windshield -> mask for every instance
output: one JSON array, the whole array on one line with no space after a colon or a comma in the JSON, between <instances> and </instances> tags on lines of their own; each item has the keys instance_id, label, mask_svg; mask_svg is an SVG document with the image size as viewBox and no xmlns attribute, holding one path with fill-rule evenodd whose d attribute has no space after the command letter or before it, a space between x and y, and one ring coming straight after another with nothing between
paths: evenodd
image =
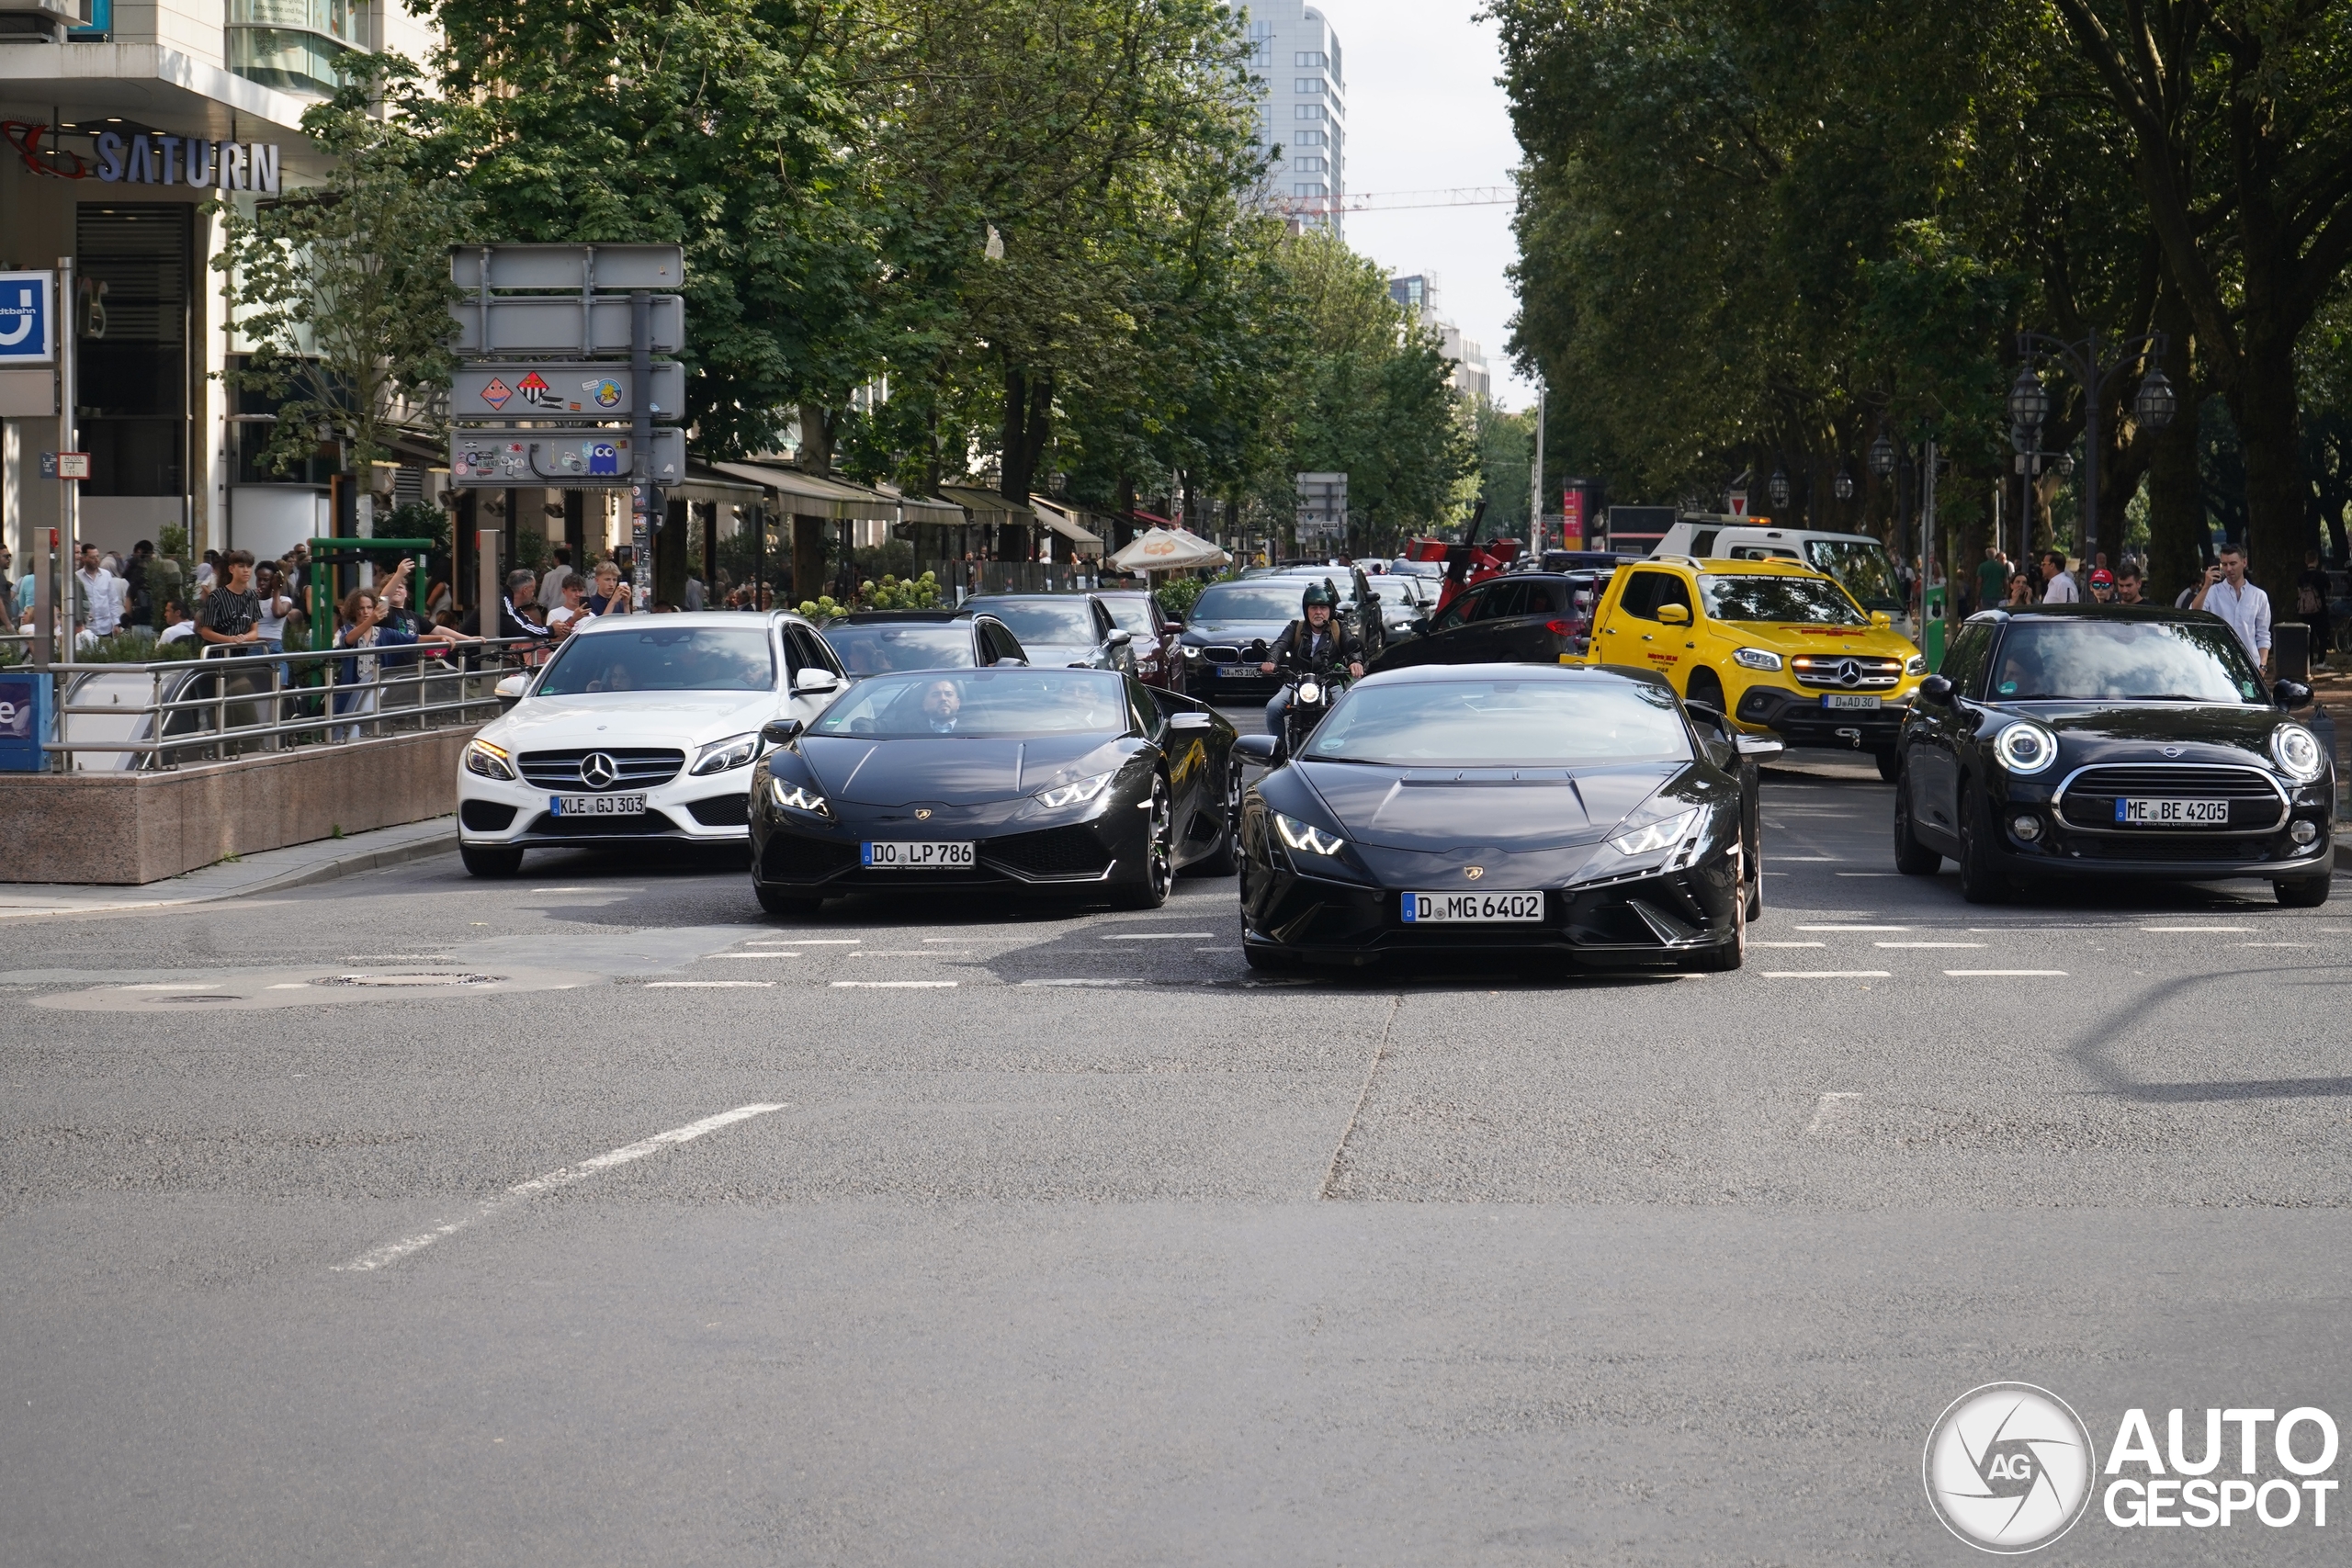
<instances>
[{"instance_id":1,"label":"windshield","mask_svg":"<svg viewBox=\"0 0 2352 1568\"><path fill-rule=\"evenodd\" d=\"M1299 617L1306 581L1276 579L1217 583L1205 588L1195 604L1192 619L1193 625L1235 622L1285 622Z\"/></svg>"},{"instance_id":2,"label":"windshield","mask_svg":"<svg viewBox=\"0 0 2352 1568\"><path fill-rule=\"evenodd\" d=\"M1395 607L1418 607L1428 601L1427 592L1416 592L1418 584L1412 581L1389 577L1372 580L1372 592L1374 597L1385 605Z\"/></svg>"},{"instance_id":3,"label":"windshield","mask_svg":"<svg viewBox=\"0 0 2352 1568\"><path fill-rule=\"evenodd\" d=\"M601 693L713 690L765 692L776 684L773 649L766 627L662 626L658 624L639 628L594 631L567 640L536 689L536 695L572 695Z\"/></svg>"},{"instance_id":4,"label":"windshield","mask_svg":"<svg viewBox=\"0 0 2352 1568\"><path fill-rule=\"evenodd\" d=\"M969 626L879 625L853 626L837 624L826 627L823 637L838 655L847 674L857 677L908 671L974 666L973 633Z\"/></svg>"},{"instance_id":5,"label":"windshield","mask_svg":"<svg viewBox=\"0 0 2352 1568\"><path fill-rule=\"evenodd\" d=\"M1644 682L1600 681L1569 682L1499 680L1360 686L1349 692L1316 732L1306 750L1310 760L1401 765L1421 764L1562 766L1602 762L1683 760L1690 756L1688 733L1669 690Z\"/></svg>"},{"instance_id":6,"label":"windshield","mask_svg":"<svg viewBox=\"0 0 2352 1568\"><path fill-rule=\"evenodd\" d=\"M2173 701L2231 704L2264 702L2265 694L2259 675L2232 631L2220 625L2072 618L2012 622L2002 637L1989 695L1994 702L2043 699Z\"/></svg>"},{"instance_id":7,"label":"windshield","mask_svg":"<svg viewBox=\"0 0 2352 1568\"><path fill-rule=\"evenodd\" d=\"M1866 615L1834 583L1819 578L1761 574L1741 575L1702 573L1699 578L1706 615L1718 620L1852 626L1868 624Z\"/></svg>"},{"instance_id":8,"label":"windshield","mask_svg":"<svg viewBox=\"0 0 2352 1568\"><path fill-rule=\"evenodd\" d=\"M1123 735L1130 725L1123 679L1106 671L997 669L880 676L859 683L831 705L809 728L812 735L896 739L943 736L997 739L1096 732Z\"/></svg>"},{"instance_id":9,"label":"windshield","mask_svg":"<svg viewBox=\"0 0 2352 1568\"><path fill-rule=\"evenodd\" d=\"M1804 545L1810 566L1837 579L1864 607L1892 612L1902 607L1903 599L1891 558L1883 546L1871 541L1809 540Z\"/></svg>"},{"instance_id":10,"label":"windshield","mask_svg":"<svg viewBox=\"0 0 2352 1568\"><path fill-rule=\"evenodd\" d=\"M1156 636L1152 626L1149 607L1144 595L1106 595L1102 599L1117 626L1138 637L1150 638Z\"/></svg>"},{"instance_id":11,"label":"windshield","mask_svg":"<svg viewBox=\"0 0 2352 1568\"><path fill-rule=\"evenodd\" d=\"M1097 641L1096 629L1086 600L1055 603L1024 600L980 600L974 601L967 607L991 615L1005 623L1023 644L1071 645L1091 647Z\"/></svg>"}]
</instances>

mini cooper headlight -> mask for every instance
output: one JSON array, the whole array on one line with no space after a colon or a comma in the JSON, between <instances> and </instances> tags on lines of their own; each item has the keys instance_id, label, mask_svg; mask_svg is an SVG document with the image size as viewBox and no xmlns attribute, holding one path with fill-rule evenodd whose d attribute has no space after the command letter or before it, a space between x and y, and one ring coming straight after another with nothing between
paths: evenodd
<instances>
[{"instance_id":1,"label":"mini cooper headlight","mask_svg":"<svg viewBox=\"0 0 2352 1568\"><path fill-rule=\"evenodd\" d=\"M1630 830L1611 840L1610 843L1622 853L1630 856L1670 849L1681 840L1698 817L1698 808L1692 808L1674 817Z\"/></svg>"},{"instance_id":2,"label":"mini cooper headlight","mask_svg":"<svg viewBox=\"0 0 2352 1568\"><path fill-rule=\"evenodd\" d=\"M785 781L772 777L770 781L770 795L775 805L781 809L796 810L828 818L832 816L825 797L802 785L787 785Z\"/></svg>"},{"instance_id":3,"label":"mini cooper headlight","mask_svg":"<svg viewBox=\"0 0 2352 1568\"><path fill-rule=\"evenodd\" d=\"M2044 772L2056 761L2059 749L2055 734L2037 725L2020 722L2011 724L1998 734L1994 742L1995 753L2010 773L2021 775L2032 775Z\"/></svg>"},{"instance_id":4,"label":"mini cooper headlight","mask_svg":"<svg viewBox=\"0 0 2352 1568\"><path fill-rule=\"evenodd\" d=\"M1274 819L1277 833L1289 850L1328 857L1336 855L1345 845L1342 839L1285 815L1276 814Z\"/></svg>"},{"instance_id":5,"label":"mini cooper headlight","mask_svg":"<svg viewBox=\"0 0 2352 1568\"><path fill-rule=\"evenodd\" d=\"M1102 792L1114 775L1111 773L1105 773L1095 776L1037 792L1034 797L1041 807L1051 809L1091 801Z\"/></svg>"},{"instance_id":6,"label":"mini cooper headlight","mask_svg":"<svg viewBox=\"0 0 2352 1568\"><path fill-rule=\"evenodd\" d=\"M1735 650L1732 657L1735 662L1744 667L1768 672L1776 672L1783 668L1784 660L1781 655L1769 650L1749 647L1743 647Z\"/></svg>"},{"instance_id":7,"label":"mini cooper headlight","mask_svg":"<svg viewBox=\"0 0 2352 1568\"><path fill-rule=\"evenodd\" d=\"M2317 779L2323 770L2323 759L2320 747L2312 732L2299 725L2282 725L2274 731L2271 740L2272 754L2281 771L2301 783Z\"/></svg>"},{"instance_id":8,"label":"mini cooper headlight","mask_svg":"<svg viewBox=\"0 0 2352 1568\"><path fill-rule=\"evenodd\" d=\"M496 780L511 782L516 778L509 754L504 749L477 739L469 743L464 754L464 764L467 770L478 775Z\"/></svg>"},{"instance_id":9,"label":"mini cooper headlight","mask_svg":"<svg viewBox=\"0 0 2352 1568\"><path fill-rule=\"evenodd\" d=\"M761 737L755 732L739 735L714 742L701 748L690 771L691 776L700 776L728 771L749 763L756 757Z\"/></svg>"},{"instance_id":10,"label":"mini cooper headlight","mask_svg":"<svg viewBox=\"0 0 2352 1568\"><path fill-rule=\"evenodd\" d=\"M1927 662L1923 655L1915 654L1906 660L1904 672L1906 677L1923 677L1928 672Z\"/></svg>"}]
</instances>

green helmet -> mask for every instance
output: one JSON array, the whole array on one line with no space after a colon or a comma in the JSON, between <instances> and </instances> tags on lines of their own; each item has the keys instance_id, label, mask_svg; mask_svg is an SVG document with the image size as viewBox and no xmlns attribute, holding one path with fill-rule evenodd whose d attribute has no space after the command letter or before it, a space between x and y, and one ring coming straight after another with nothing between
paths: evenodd
<instances>
[{"instance_id":1,"label":"green helmet","mask_svg":"<svg viewBox=\"0 0 2352 1568\"><path fill-rule=\"evenodd\" d=\"M1337 601L1336 594L1329 584L1318 582L1311 584L1306 589L1302 597L1302 613L1318 604L1328 608L1335 608Z\"/></svg>"}]
</instances>

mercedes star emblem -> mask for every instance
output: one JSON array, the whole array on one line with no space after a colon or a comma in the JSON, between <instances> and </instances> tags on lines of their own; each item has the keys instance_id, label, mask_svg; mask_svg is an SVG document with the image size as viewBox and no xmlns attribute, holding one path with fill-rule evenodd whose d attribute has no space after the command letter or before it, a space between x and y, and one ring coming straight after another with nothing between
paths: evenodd
<instances>
[{"instance_id":1,"label":"mercedes star emblem","mask_svg":"<svg viewBox=\"0 0 2352 1568\"><path fill-rule=\"evenodd\" d=\"M1470 865L1464 868L1464 873L1466 878L1473 881L1480 879L1484 875L1485 868L1477 865Z\"/></svg>"},{"instance_id":2,"label":"mercedes star emblem","mask_svg":"<svg viewBox=\"0 0 2352 1568\"><path fill-rule=\"evenodd\" d=\"M590 752L580 763L579 773L582 783L591 788L602 790L610 787L617 779L617 770L612 759L605 752Z\"/></svg>"}]
</instances>

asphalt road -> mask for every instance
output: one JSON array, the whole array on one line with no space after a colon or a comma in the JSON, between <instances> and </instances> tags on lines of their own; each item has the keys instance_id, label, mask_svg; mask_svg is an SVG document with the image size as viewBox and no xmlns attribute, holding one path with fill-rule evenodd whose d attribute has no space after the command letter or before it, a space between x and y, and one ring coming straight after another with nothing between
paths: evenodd
<instances>
[{"instance_id":1,"label":"asphalt road","mask_svg":"<svg viewBox=\"0 0 2352 1568\"><path fill-rule=\"evenodd\" d=\"M1986 910L1888 864L1886 788L1851 768L1768 775L1768 911L1747 970L1698 979L1589 979L1470 966L1261 983L1241 964L1230 881L1188 880L1160 912L853 903L806 925L765 920L734 864L537 855L513 884L469 883L450 856L232 905L8 924L0 1008L0 1562L10 1563L1946 1563L1977 1561L1928 1510L1919 1456L1937 1413L1974 1384L2016 1378L2058 1392L2107 1452L2125 1409L2222 1406L2323 1406L2351 1424L2352 1036L2346 1002L2352 884L2318 911L2281 911L2266 888L2094 889ZM2338 1526L2120 1530L2093 1508L2045 1562L2339 1562ZM349 984L351 976L473 976L466 984Z\"/></svg>"}]
</instances>

